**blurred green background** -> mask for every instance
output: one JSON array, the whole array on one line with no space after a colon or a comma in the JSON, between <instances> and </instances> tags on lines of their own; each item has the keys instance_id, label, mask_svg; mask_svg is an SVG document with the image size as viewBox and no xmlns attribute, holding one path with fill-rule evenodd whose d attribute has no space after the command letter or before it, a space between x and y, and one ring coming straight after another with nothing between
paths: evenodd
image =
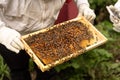
<instances>
[{"instance_id":1,"label":"blurred green background","mask_svg":"<svg viewBox=\"0 0 120 80\"><path fill-rule=\"evenodd\" d=\"M102 34L108 38L108 42L103 45L100 46L94 49L79 56L64 63L55 67L59 75L59 77L55 77L56 80L120 80L120 33L118 33L112 30L113 25L112 24L109 19L109 15L106 9L106 6L109 5L113 4L114 5L117 0L89 0L90 5L93 10L94 8L97 18L96 16L95 22L95 26ZM5 77L9 78L9 69L5 63L3 61L2 57L0 57L0 80L3 80L3 77ZM30 70L31 72L34 71L33 67L33 63L31 59L30 62Z\"/></svg>"}]
</instances>

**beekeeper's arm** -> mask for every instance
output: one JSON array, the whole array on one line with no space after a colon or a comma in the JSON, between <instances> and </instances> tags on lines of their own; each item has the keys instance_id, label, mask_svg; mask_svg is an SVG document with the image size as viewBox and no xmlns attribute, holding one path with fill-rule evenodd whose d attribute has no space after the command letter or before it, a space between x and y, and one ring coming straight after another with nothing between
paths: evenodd
<instances>
[{"instance_id":1,"label":"beekeeper's arm","mask_svg":"<svg viewBox=\"0 0 120 80\"><path fill-rule=\"evenodd\" d=\"M79 11L78 17L80 15L84 16L87 20L91 21L95 19L96 17L95 13L94 12L90 7L89 2L88 4L88 0L76 0Z\"/></svg>"},{"instance_id":2,"label":"beekeeper's arm","mask_svg":"<svg viewBox=\"0 0 120 80\"><path fill-rule=\"evenodd\" d=\"M119 0L115 3L114 7L115 11L114 9L115 13L117 13L115 18L114 16L110 14L110 19L112 23L113 21L113 27L114 25L113 30L117 31L115 32L120 32L120 0ZM116 19L116 17L117 17L117 18ZM118 19L119 19L119 20L118 21Z\"/></svg>"},{"instance_id":3,"label":"beekeeper's arm","mask_svg":"<svg viewBox=\"0 0 120 80\"><path fill-rule=\"evenodd\" d=\"M24 47L20 39L21 37L20 33L13 29L8 28L4 22L3 21L2 22L0 17L0 19L0 43L2 44L8 49L16 53L17 53L22 49L24 49ZM8 4L8 2L6 2L10 0L1 0L0 1L0 10L2 13L4 9L5 11L5 9Z\"/></svg>"}]
</instances>

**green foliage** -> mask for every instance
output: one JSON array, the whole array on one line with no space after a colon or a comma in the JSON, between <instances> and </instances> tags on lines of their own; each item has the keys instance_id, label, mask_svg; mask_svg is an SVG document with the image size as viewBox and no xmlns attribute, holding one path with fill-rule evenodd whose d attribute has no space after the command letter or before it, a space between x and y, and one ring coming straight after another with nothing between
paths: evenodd
<instances>
[{"instance_id":1,"label":"green foliage","mask_svg":"<svg viewBox=\"0 0 120 80\"><path fill-rule=\"evenodd\" d=\"M72 67L74 69L73 73L75 73L69 77L70 78L66 80L68 80L74 77L74 79L72 80L77 80L81 79L86 80L84 79L85 75L87 77L89 77L93 80L94 80L99 77L103 77L100 75L96 76L96 72L98 75L98 70L100 74L102 74L104 70L100 70L101 68L105 69L106 67L107 66L103 66L102 67L103 63L107 62L106 63L112 59L113 58L112 54L111 54L105 50L100 48L101 49L95 49L88 52L84 54L83 54L80 56L76 58L71 60L68 62L58 66L56 68L57 71L61 71L63 68L64 70L68 68L68 67ZM79 79L76 79L77 78Z\"/></svg>"},{"instance_id":2,"label":"green foliage","mask_svg":"<svg viewBox=\"0 0 120 80\"><path fill-rule=\"evenodd\" d=\"M89 2L92 8L96 9L97 7L103 8L107 5L109 5L113 4L114 6L114 3L118 0L89 0ZM98 9L99 9L100 8L98 8Z\"/></svg>"},{"instance_id":3,"label":"green foliage","mask_svg":"<svg viewBox=\"0 0 120 80\"><path fill-rule=\"evenodd\" d=\"M3 80L4 77L8 77L6 78L10 79L9 70L9 69L6 64L2 63L4 62L2 57L0 55L0 80Z\"/></svg>"}]
</instances>

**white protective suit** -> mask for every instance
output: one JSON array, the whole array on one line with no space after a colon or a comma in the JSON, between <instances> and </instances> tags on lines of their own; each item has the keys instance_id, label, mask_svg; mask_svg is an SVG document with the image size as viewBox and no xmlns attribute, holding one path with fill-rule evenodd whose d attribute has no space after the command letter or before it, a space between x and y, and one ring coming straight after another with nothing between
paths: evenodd
<instances>
[{"instance_id":1,"label":"white protective suit","mask_svg":"<svg viewBox=\"0 0 120 80\"><path fill-rule=\"evenodd\" d=\"M65 1L66 0L0 0L0 43L4 45L9 49L17 53L20 52L18 51L25 48L20 40L21 35L23 35L37 30L42 29L49 26L52 26L57 18L58 15L60 10L63 5ZM89 6L88 0L75 0L76 3L78 7L80 13L85 15L89 15L85 18L87 18L92 15L92 19L96 18L95 17L94 11L90 9ZM83 11L86 10L88 11Z\"/></svg>"}]
</instances>

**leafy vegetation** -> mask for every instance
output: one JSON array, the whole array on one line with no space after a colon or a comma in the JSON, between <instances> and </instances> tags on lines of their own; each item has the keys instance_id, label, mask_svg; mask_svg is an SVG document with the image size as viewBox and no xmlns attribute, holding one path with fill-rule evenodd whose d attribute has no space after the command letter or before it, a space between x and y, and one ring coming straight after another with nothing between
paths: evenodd
<instances>
[{"instance_id":1,"label":"leafy vegetation","mask_svg":"<svg viewBox=\"0 0 120 80\"><path fill-rule=\"evenodd\" d=\"M106 5L114 4L117 0L89 0L91 7L92 8L94 9L97 16L96 20L95 21L95 27L104 35L108 38L108 42L103 45L100 46L94 49L79 56L69 61L55 67L55 68L59 75L59 77L56 77L56 80L120 80L120 33L115 32L112 28L113 26L109 19L109 15L106 9ZM3 63L3 60L1 56L0 58L0 80L2 80L3 76L5 76L9 77L9 71L6 65L6 64ZM33 70L32 62L32 60L30 66L32 66L30 69Z\"/></svg>"},{"instance_id":2,"label":"leafy vegetation","mask_svg":"<svg viewBox=\"0 0 120 80\"><path fill-rule=\"evenodd\" d=\"M0 80L4 80L2 79L6 77L8 79L10 79L9 73L9 69L6 64L5 65L3 59L0 55Z\"/></svg>"}]
</instances>

